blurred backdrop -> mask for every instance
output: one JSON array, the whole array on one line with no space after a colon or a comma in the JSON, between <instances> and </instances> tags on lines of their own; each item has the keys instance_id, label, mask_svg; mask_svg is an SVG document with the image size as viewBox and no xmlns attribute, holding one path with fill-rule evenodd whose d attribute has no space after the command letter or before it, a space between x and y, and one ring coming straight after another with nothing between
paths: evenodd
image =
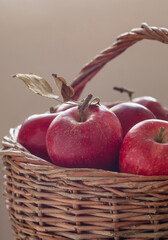
<instances>
[{"instance_id":1,"label":"blurred backdrop","mask_svg":"<svg viewBox=\"0 0 168 240\"><path fill-rule=\"evenodd\" d=\"M51 74L55 73L65 78L69 84L78 73L82 67L87 62L98 53L113 43L118 35L140 26L142 22L146 22L150 25L168 28L168 17L167 13L168 5L168 1L164 0L128 0L126 1L120 0L25 0L0 0L0 99L1 115L0 136L1 138L8 133L9 128L14 127L21 123L25 118L32 114L44 112L57 103L53 100L45 99L30 92L20 80L11 78L11 75L15 73L34 73L43 77L49 81L52 86L54 86ZM135 96L150 95L155 97L164 105L168 106L167 93L168 85L167 76L168 46L158 42L145 40L140 42L106 65L94 78L87 86L82 95L83 97L92 92L94 96L98 96L104 101L112 101L120 99L127 100L127 96L117 93L113 91L113 86L121 86L126 87L135 91ZM0 240L9 240L13 239L10 224L4 202L2 183L2 172L1 170L0 187ZM3 168L1 162L0 170Z\"/></svg>"}]
</instances>

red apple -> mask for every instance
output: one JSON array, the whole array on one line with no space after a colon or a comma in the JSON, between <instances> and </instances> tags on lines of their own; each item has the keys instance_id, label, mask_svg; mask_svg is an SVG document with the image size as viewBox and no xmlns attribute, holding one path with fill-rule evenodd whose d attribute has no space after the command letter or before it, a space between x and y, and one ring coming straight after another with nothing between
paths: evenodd
<instances>
[{"instance_id":1,"label":"red apple","mask_svg":"<svg viewBox=\"0 0 168 240\"><path fill-rule=\"evenodd\" d=\"M114 112L119 119L123 130L123 138L129 130L130 129L137 123L147 119L154 119L156 118L154 115L150 110L143 106L139 104L131 102L124 102L126 103L122 103L118 104L110 109L110 111Z\"/></svg>"},{"instance_id":2,"label":"red apple","mask_svg":"<svg viewBox=\"0 0 168 240\"><path fill-rule=\"evenodd\" d=\"M112 113L104 106L96 104L91 104L83 113L83 117L81 118L78 107L74 107L67 110L63 112L56 118L52 122L48 129L46 138L47 148L49 155L53 163L59 166L77 168L92 168L110 170L112 169L118 155L120 147L122 140L122 130L121 125L116 115Z\"/></svg>"},{"instance_id":3,"label":"red apple","mask_svg":"<svg viewBox=\"0 0 168 240\"><path fill-rule=\"evenodd\" d=\"M165 111L163 107L157 100L157 99L154 98L149 96L141 96L143 97L138 97L131 100L135 103L138 103L146 107L155 115L157 119L166 120L167 120L167 117Z\"/></svg>"},{"instance_id":4,"label":"red apple","mask_svg":"<svg viewBox=\"0 0 168 240\"><path fill-rule=\"evenodd\" d=\"M168 108L166 107L164 107L164 110L166 115L166 119L168 122Z\"/></svg>"},{"instance_id":5,"label":"red apple","mask_svg":"<svg viewBox=\"0 0 168 240\"><path fill-rule=\"evenodd\" d=\"M121 101L115 101L113 102L102 102L102 106L103 105L110 109L110 108L119 104L123 102Z\"/></svg>"},{"instance_id":6,"label":"red apple","mask_svg":"<svg viewBox=\"0 0 168 240\"><path fill-rule=\"evenodd\" d=\"M123 141L120 152L119 159L119 163L120 171L125 173L129 173L143 175L168 175L168 122L163 120L154 119L152 120L145 120L137 124L128 132Z\"/></svg>"},{"instance_id":7,"label":"red apple","mask_svg":"<svg viewBox=\"0 0 168 240\"><path fill-rule=\"evenodd\" d=\"M50 161L50 160L46 147L46 135L48 128L50 124L56 116L58 116L59 113L45 113L43 114L36 114L31 116L25 120L20 129L18 135L17 139L20 144L22 145L33 154L42 158L46 160Z\"/></svg>"},{"instance_id":8,"label":"red apple","mask_svg":"<svg viewBox=\"0 0 168 240\"><path fill-rule=\"evenodd\" d=\"M72 107L74 107L74 105L70 102L65 102L61 104L56 106L55 111L57 112L61 112L66 110Z\"/></svg>"}]
</instances>

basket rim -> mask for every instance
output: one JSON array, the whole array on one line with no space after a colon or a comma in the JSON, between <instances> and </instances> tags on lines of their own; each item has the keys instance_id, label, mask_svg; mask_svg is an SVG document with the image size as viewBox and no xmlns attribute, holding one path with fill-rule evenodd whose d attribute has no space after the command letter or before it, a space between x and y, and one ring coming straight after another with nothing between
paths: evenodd
<instances>
[{"instance_id":1,"label":"basket rim","mask_svg":"<svg viewBox=\"0 0 168 240\"><path fill-rule=\"evenodd\" d=\"M32 167L34 172L41 172L60 173L64 173L65 175L66 176L70 176L73 172L75 175L75 177L86 176L99 176L103 176L108 178L111 177L115 177L135 179L138 181L147 181L168 180L168 175L154 175L150 176L126 173L117 172L108 170L89 168L69 168L58 166L29 152L28 150L19 143L17 141L17 135L21 125L19 125L15 128L11 128L9 132L9 136L4 136L2 143L3 147L3 148L0 149L0 153L3 157L2 156L3 161L12 161L16 163L20 166L27 168L27 165Z\"/></svg>"}]
</instances>

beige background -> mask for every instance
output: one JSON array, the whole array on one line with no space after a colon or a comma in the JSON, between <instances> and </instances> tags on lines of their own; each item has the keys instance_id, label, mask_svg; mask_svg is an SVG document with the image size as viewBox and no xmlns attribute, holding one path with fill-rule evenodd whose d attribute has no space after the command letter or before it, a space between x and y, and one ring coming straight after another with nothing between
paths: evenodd
<instances>
[{"instance_id":1,"label":"beige background","mask_svg":"<svg viewBox=\"0 0 168 240\"><path fill-rule=\"evenodd\" d=\"M56 73L62 76L70 83L79 71L83 65L99 52L114 42L116 37L120 34L128 31L135 27L139 27L142 22L146 22L150 25L168 27L168 1L162 0L72 0L0 0L0 91L0 98L1 120L0 135L1 139L7 133L10 127L14 127L22 122L25 118L34 113L43 112L57 103L51 100L47 100L28 91L24 84L17 79L13 79L9 76L16 72L25 73L31 72L44 77L53 85L51 74ZM121 96L117 93L113 92L112 88L114 85L127 87L136 91L135 96L146 95L151 95L159 99L162 104L168 105L167 95L168 83L167 78L168 46L161 43L147 40L138 43L106 66L87 86L83 94L84 97L90 92L104 100L111 101L119 99L127 99L127 96ZM2 176L1 174L0 221L0 240L7 240L13 239L6 209L4 205L4 199L2 195Z\"/></svg>"}]
</instances>

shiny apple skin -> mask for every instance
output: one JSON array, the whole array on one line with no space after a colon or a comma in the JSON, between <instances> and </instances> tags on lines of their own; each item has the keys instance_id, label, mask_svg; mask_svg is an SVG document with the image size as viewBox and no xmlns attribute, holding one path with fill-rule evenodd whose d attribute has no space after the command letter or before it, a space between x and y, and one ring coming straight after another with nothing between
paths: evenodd
<instances>
[{"instance_id":1,"label":"shiny apple skin","mask_svg":"<svg viewBox=\"0 0 168 240\"><path fill-rule=\"evenodd\" d=\"M120 147L122 140L122 130L121 125L118 119L115 114L112 113L104 106L96 104L89 106L85 113L85 121L81 122L78 108L74 107L67 110L62 113L56 118L54 120L48 128L46 140L48 153L53 163L59 166L70 168L94 168L99 169L112 170L118 156Z\"/></svg>"},{"instance_id":2,"label":"shiny apple skin","mask_svg":"<svg viewBox=\"0 0 168 240\"><path fill-rule=\"evenodd\" d=\"M140 104L146 107L155 115L157 119L166 120L167 120L166 112L165 112L164 108L154 97L148 96L141 96L143 97L138 97L133 99L132 101L136 103Z\"/></svg>"},{"instance_id":3,"label":"shiny apple skin","mask_svg":"<svg viewBox=\"0 0 168 240\"><path fill-rule=\"evenodd\" d=\"M164 110L166 115L166 119L168 122L168 108L166 107L164 107Z\"/></svg>"},{"instance_id":4,"label":"shiny apple skin","mask_svg":"<svg viewBox=\"0 0 168 240\"><path fill-rule=\"evenodd\" d=\"M121 172L142 175L168 175L168 122L163 120L153 119L155 120L145 120L137 124L128 132L123 141L120 152L119 159L119 167ZM160 143L155 140L159 136L160 127L165 127L165 143Z\"/></svg>"},{"instance_id":5,"label":"shiny apple skin","mask_svg":"<svg viewBox=\"0 0 168 240\"><path fill-rule=\"evenodd\" d=\"M126 103L122 103L118 104L110 109L110 111L114 112L120 121L123 131L123 138L129 130L137 123L147 119L154 119L156 118L152 112L150 110L143 106L139 104L131 102L124 102Z\"/></svg>"},{"instance_id":6,"label":"shiny apple skin","mask_svg":"<svg viewBox=\"0 0 168 240\"><path fill-rule=\"evenodd\" d=\"M70 102L65 102L67 103L63 103L59 105L58 104L55 111L57 112L61 112L66 110L72 107L74 107L74 105Z\"/></svg>"},{"instance_id":7,"label":"shiny apple skin","mask_svg":"<svg viewBox=\"0 0 168 240\"><path fill-rule=\"evenodd\" d=\"M47 151L46 146L46 134L49 126L53 119L59 115L59 113L45 113L43 114L36 114L31 116L25 120L23 124L22 124L17 137L17 141L29 151L33 154L50 162L50 158Z\"/></svg>"},{"instance_id":8,"label":"shiny apple skin","mask_svg":"<svg viewBox=\"0 0 168 240\"><path fill-rule=\"evenodd\" d=\"M110 109L110 108L119 104L123 102L121 101L117 100L119 101L109 102L102 102L102 106L103 105Z\"/></svg>"}]
</instances>

